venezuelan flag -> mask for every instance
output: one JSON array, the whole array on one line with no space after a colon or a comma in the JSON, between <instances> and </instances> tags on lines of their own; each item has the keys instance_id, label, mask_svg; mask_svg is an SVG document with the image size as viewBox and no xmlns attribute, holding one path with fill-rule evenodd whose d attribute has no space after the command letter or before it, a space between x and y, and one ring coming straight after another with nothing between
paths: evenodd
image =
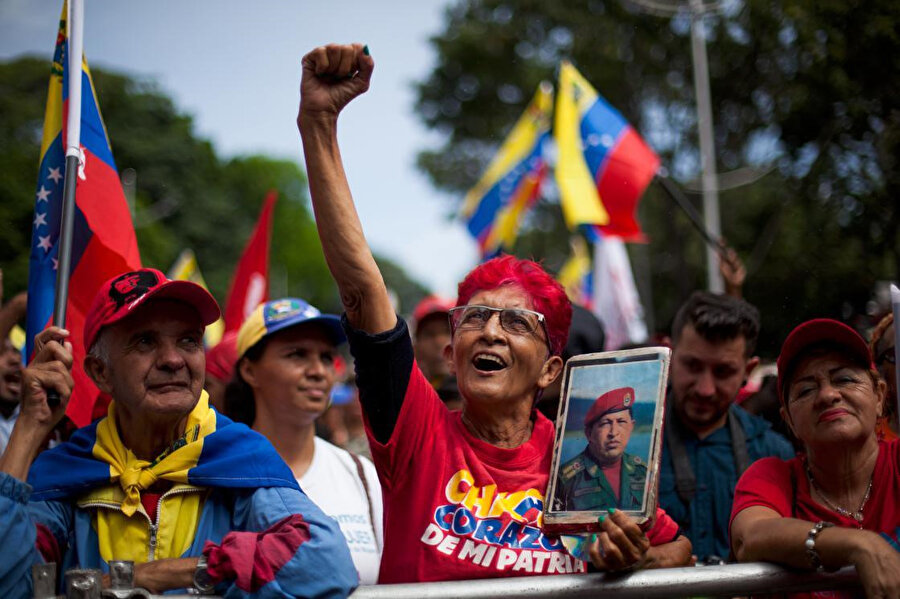
<instances>
[{"instance_id":1,"label":"venezuelan flag","mask_svg":"<svg viewBox=\"0 0 900 599\"><path fill-rule=\"evenodd\" d=\"M659 167L659 158L620 114L599 95L585 78L569 62L562 62L560 72L554 129L558 150L556 176L566 222L571 229L581 228L592 241L600 235L622 238L627 241L641 241L645 238L634 216L638 201Z\"/></svg>"},{"instance_id":2,"label":"venezuelan flag","mask_svg":"<svg viewBox=\"0 0 900 599\"><path fill-rule=\"evenodd\" d=\"M515 242L522 217L538 197L547 168L543 155L544 144L549 138L553 97L552 87L542 82L535 95L479 181L466 195L461 213L469 231L478 242L483 260L492 257Z\"/></svg>"},{"instance_id":3,"label":"venezuelan flag","mask_svg":"<svg viewBox=\"0 0 900 599\"><path fill-rule=\"evenodd\" d=\"M81 139L84 162L78 173L66 328L72 333L70 340L73 344L75 389L66 413L79 427L88 424L98 392L81 367L85 353L82 336L85 315L98 288L113 275L141 267L135 234L97 102L93 83L87 64L83 59L81 72L76 75L82 77ZM63 125L68 109L69 82L71 75L68 71L67 7L64 2L51 70L41 147L30 259L28 290L26 356L32 357L34 336L52 322L56 281L65 166L65 146L67 134Z\"/></svg>"}]
</instances>

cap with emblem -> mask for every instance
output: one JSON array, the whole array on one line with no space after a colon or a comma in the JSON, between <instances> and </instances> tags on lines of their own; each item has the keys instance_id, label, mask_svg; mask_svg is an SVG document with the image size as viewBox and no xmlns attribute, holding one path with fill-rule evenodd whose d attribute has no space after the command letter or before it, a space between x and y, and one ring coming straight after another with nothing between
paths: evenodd
<instances>
[{"instance_id":1,"label":"cap with emblem","mask_svg":"<svg viewBox=\"0 0 900 599\"><path fill-rule=\"evenodd\" d=\"M629 408L634 404L635 398L635 393L633 388L629 387L624 387L609 391L599 396L588 411L584 421L585 430L587 434L594 422L595 422L608 413L621 411Z\"/></svg>"},{"instance_id":2,"label":"cap with emblem","mask_svg":"<svg viewBox=\"0 0 900 599\"><path fill-rule=\"evenodd\" d=\"M162 272L155 269L145 268L118 275L105 282L97 293L85 318L84 331L84 346L89 350L93 344L100 330L104 327L115 323L127 316L150 299L171 299L181 301L195 308L199 314L204 326L216 321L220 315L218 304L209 292L198 284L183 280L170 280Z\"/></svg>"},{"instance_id":3,"label":"cap with emblem","mask_svg":"<svg viewBox=\"0 0 900 599\"><path fill-rule=\"evenodd\" d=\"M267 336L284 329L305 323L319 323L331 336L336 345L343 343L346 338L338 316L329 314L322 314L318 309L301 299L295 298L282 298L260 304L246 319L238 332L237 341L237 354L240 358L251 348Z\"/></svg>"}]
</instances>

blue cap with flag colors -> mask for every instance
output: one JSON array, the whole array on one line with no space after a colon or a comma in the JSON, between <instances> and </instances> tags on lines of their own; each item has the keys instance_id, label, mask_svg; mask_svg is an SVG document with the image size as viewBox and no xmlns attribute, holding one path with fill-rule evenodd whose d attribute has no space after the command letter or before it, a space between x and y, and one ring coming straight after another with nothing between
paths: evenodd
<instances>
[{"instance_id":1,"label":"blue cap with flag colors","mask_svg":"<svg viewBox=\"0 0 900 599\"><path fill-rule=\"evenodd\" d=\"M237 344L237 352L239 357L266 337L274 333L290 327L305 323L318 323L329 332L336 345L344 342L346 338L338 316L329 314L322 314L319 310L302 299L294 298L283 298L269 301L259 305L246 319L238 331Z\"/></svg>"}]
</instances>

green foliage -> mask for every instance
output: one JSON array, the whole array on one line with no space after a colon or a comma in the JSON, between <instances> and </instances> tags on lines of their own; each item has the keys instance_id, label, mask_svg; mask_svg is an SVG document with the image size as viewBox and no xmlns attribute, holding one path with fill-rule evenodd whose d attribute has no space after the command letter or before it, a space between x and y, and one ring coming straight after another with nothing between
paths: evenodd
<instances>
[{"instance_id":1,"label":"green foliage","mask_svg":"<svg viewBox=\"0 0 900 599\"><path fill-rule=\"evenodd\" d=\"M4 272L4 286L9 297L27 286L28 250L30 246L36 182L43 122L43 114L49 76L49 63L25 58L14 63L0 64L0 149L3 158L0 164L0 264Z\"/></svg>"},{"instance_id":2,"label":"green foliage","mask_svg":"<svg viewBox=\"0 0 900 599\"><path fill-rule=\"evenodd\" d=\"M212 293L224 303L236 263L255 225L264 197L270 189L278 192L270 254L270 294L274 297L289 295L302 297L326 311L340 311L339 297L324 260L315 226L309 210L305 175L295 162L255 155L224 159L218 156L210 142L195 135L192 117L180 112L172 101L151 82L96 69L91 71L119 173L135 170L134 222L143 264L166 271L184 247L193 249ZM0 264L4 271L5 286L10 294L26 287L34 193L49 69L46 60L24 58L0 64ZM393 288L420 289L395 265L386 279Z\"/></svg>"},{"instance_id":3,"label":"green foliage","mask_svg":"<svg viewBox=\"0 0 900 599\"><path fill-rule=\"evenodd\" d=\"M739 0L705 16L718 166L721 172L747 166L772 169L754 183L720 193L723 233L749 265L746 296L760 307L764 320L762 349L772 354L788 329L802 319L820 314L845 318L863 312L876 280L896 279L900 249L900 176L897 165L900 124L900 83L894 75L900 66L900 5L889 0L871 0L862 7L830 0L824 2ZM444 30L431 40L438 57L433 71L418 86L418 107L426 125L447 134L443 147L422 150L417 162L437 186L462 194L478 177L542 79L555 80L558 61L566 57L648 139L675 178L685 182L699 175L689 17L686 11L667 18L641 11L637 0L518 0L462 0L446 11ZM640 217L651 243L630 248L635 266L651 273L635 272L643 293L651 290L656 328L664 328L691 290L705 285L705 250L697 233L657 185L652 185L641 202ZM568 236L561 230L559 208L551 197L529 222L532 227L514 248L517 254L543 256L551 268L567 250Z\"/></svg>"}]
</instances>

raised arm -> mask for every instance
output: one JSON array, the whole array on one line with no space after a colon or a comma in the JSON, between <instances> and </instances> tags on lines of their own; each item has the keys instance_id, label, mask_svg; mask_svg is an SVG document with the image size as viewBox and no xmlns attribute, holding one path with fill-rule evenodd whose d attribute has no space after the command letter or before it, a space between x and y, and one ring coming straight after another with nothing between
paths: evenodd
<instances>
[{"instance_id":1,"label":"raised arm","mask_svg":"<svg viewBox=\"0 0 900 599\"><path fill-rule=\"evenodd\" d=\"M344 171L337 140L337 121L339 113L350 101L368 89L375 63L361 44L320 46L302 58L301 100L297 122L303 145L312 202L319 234L327 264L338 286L347 318L353 327L372 334L385 331L395 327L396 317L382 277L366 241Z\"/></svg>"},{"instance_id":2,"label":"raised arm","mask_svg":"<svg viewBox=\"0 0 900 599\"><path fill-rule=\"evenodd\" d=\"M45 438L62 418L74 385L71 373L72 364L71 345L66 339L69 335L68 331L55 327L50 327L37 335L35 339L36 356L23 372L20 415L15 424L5 451L0 458L0 470L22 481L26 480L30 466L39 452ZM55 389L61 398L60 403L52 408L47 401L47 389Z\"/></svg>"}]
</instances>

